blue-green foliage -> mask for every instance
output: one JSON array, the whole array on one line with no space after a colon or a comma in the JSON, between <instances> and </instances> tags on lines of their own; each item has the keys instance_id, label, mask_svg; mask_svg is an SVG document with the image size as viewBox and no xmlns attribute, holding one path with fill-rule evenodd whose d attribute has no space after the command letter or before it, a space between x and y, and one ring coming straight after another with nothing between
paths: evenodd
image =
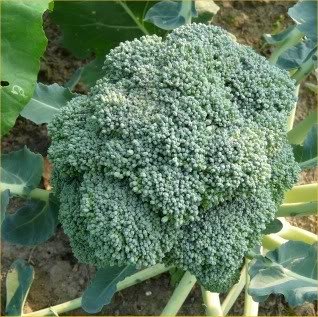
<instances>
[{"instance_id":1,"label":"blue-green foliage","mask_svg":"<svg viewBox=\"0 0 318 317\"><path fill-rule=\"evenodd\" d=\"M300 68L306 61L309 61L317 67L317 1L300 0L288 10L288 14L294 21L296 25L285 30L279 34L272 36L266 35L265 38L269 44L279 45L284 43L284 41L288 41L289 37L293 38L293 33L298 30L303 35L301 40L300 40L294 45L290 47L279 56L277 61L277 65L282 68L287 70Z\"/></svg>"},{"instance_id":2,"label":"blue-green foliage","mask_svg":"<svg viewBox=\"0 0 318 317\"><path fill-rule=\"evenodd\" d=\"M148 36L121 44L107 55L104 66L106 76L98 81L87 96L79 96L70 101L48 127L53 142L49 151L54 166L53 185L61 201L60 216L65 232L69 235L74 252L79 260L102 267L108 264L148 266L158 263L172 264L190 272L209 290L219 292L227 290L236 280L246 252L259 243L261 233L273 218L285 191L296 182L299 169L286 138L286 120L295 100L294 84L286 72L270 64L251 49L233 41L227 32L217 27L200 24L192 24L176 29L163 40L157 36Z\"/></svg>"},{"instance_id":3,"label":"blue-green foliage","mask_svg":"<svg viewBox=\"0 0 318 317\"><path fill-rule=\"evenodd\" d=\"M197 14L194 1L182 0L184 1L175 1L165 0L155 4L150 8L145 16L144 20L151 22L156 25L156 26L165 30L171 30L175 28L183 25L190 22L192 17L197 17Z\"/></svg>"}]
</instances>

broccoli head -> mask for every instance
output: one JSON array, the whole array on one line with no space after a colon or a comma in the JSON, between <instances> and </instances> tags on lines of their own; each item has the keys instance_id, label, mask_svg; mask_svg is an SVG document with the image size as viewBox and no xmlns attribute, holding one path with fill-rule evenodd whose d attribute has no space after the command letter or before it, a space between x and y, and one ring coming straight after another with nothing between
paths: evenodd
<instances>
[{"instance_id":1,"label":"broccoli head","mask_svg":"<svg viewBox=\"0 0 318 317\"><path fill-rule=\"evenodd\" d=\"M295 101L294 83L286 72L274 66L250 48L235 42L227 32L218 27L199 24L191 24L176 29L163 39L154 35L122 43L107 54L104 65L104 77L98 80L87 96L79 96L70 101L59 113L48 127L52 142L48 155L54 166L53 187L61 201L60 218L65 231L69 236L75 254L79 260L99 266L133 264L139 267L162 263L175 265L194 274L203 286L214 292L226 291L236 280L245 254L258 243L267 224L273 219L285 191L296 182L299 170L286 139L287 119Z\"/></svg>"}]
</instances>

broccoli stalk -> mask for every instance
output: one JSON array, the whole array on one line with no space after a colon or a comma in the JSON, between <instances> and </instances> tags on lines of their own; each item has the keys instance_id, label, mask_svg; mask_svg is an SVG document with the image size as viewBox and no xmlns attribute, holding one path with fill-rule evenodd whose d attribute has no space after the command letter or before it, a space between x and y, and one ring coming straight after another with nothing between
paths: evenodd
<instances>
[{"instance_id":1,"label":"broccoli stalk","mask_svg":"<svg viewBox=\"0 0 318 317\"><path fill-rule=\"evenodd\" d=\"M310 184L294 186L291 190L286 192L285 195L284 199L283 204L297 203L304 202L312 202L317 200L318 186L317 182L312 184Z\"/></svg>"},{"instance_id":2,"label":"broccoli stalk","mask_svg":"<svg viewBox=\"0 0 318 317\"><path fill-rule=\"evenodd\" d=\"M201 286L202 295L204 304L206 308L206 315L209 316L223 316L223 312L221 306L219 295L219 293L213 293L206 290Z\"/></svg>"},{"instance_id":3,"label":"broccoli stalk","mask_svg":"<svg viewBox=\"0 0 318 317\"><path fill-rule=\"evenodd\" d=\"M169 300L162 312L160 316L175 316L179 310L189 294L193 287L196 282L196 278L191 273L187 272L186 271Z\"/></svg>"},{"instance_id":4,"label":"broccoli stalk","mask_svg":"<svg viewBox=\"0 0 318 317\"><path fill-rule=\"evenodd\" d=\"M230 290L224 300L221 306L222 311L225 316L227 315L229 311L232 307L240 294L245 286L246 285L247 275L247 267L246 263L245 263L241 271L239 280Z\"/></svg>"},{"instance_id":5,"label":"broccoli stalk","mask_svg":"<svg viewBox=\"0 0 318 317\"><path fill-rule=\"evenodd\" d=\"M248 294L248 290L250 283L250 277L248 273L248 271L246 271L246 282L245 286L244 303L244 312L243 316L258 316L259 303L254 301L252 297ZM248 266L250 261L249 259L245 259L245 264L247 268Z\"/></svg>"},{"instance_id":6,"label":"broccoli stalk","mask_svg":"<svg viewBox=\"0 0 318 317\"><path fill-rule=\"evenodd\" d=\"M46 190L38 188L34 188L27 196L30 198L35 199L37 200L48 201L50 192ZM12 195L19 196L24 196L24 187L19 185L9 184L0 184L1 191L7 190L8 189Z\"/></svg>"},{"instance_id":7,"label":"broccoli stalk","mask_svg":"<svg viewBox=\"0 0 318 317\"><path fill-rule=\"evenodd\" d=\"M311 202L306 202L292 203L282 204L278 209L276 216L279 217L304 216L313 215L317 214L318 208L318 202L316 201L309 201Z\"/></svg>"}]
</instances>

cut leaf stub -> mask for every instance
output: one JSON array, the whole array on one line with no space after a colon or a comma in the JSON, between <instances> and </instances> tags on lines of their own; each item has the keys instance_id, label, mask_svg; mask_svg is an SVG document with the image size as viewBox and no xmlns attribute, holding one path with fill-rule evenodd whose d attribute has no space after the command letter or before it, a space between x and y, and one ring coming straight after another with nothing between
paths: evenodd
<instances>
[{"instance_id":1,"label":"cut leaf stub","mask_svg":"<svg viewBox=\"0 0 318 317\"><path fill-rule=\"evenodd\" d=\"M283 294L286 300L292 307L301 305L305 302L312 302L317 300L317 243L311 245L298 241L288 241L276 250L269 252L263 257L259 257L252 262L249 271L251 280L248 292L252 296L254 301L261 302L267 299L270 294Z\"/></svg>"}]
</instances>

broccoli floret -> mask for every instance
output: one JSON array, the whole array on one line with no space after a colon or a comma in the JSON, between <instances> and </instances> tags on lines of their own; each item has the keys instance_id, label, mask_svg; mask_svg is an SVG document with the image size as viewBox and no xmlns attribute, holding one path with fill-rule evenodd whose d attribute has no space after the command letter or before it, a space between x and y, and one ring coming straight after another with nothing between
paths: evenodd
<instances>
[{"instance_id":1,"label":"broccoli floret","mask_svg":"<svg viewBox=\"0 0 318 317\"><path fill-rule=\"evenodd\" d=\"M199 24L191 24L176 29L164 39L154 35L122 43L107 55L104 66L104 77L99 80L87 96L76 97L63 108L48 127L52 140L49 155L54 167L53 186L61 201L60 219L65 231L69 235L75 255L82 261L100 266L134 264L140 267L160 263L173 264L193 273L205 287L212 291L224 291L235 282L245 254L260 241L261 233L274 216L286 190L296 182L299 169L286 138L286 121L295 101L295 86L288 73L274 66L250 48L234 42L227 32L218 27Z\"/></svg>"},{"instance_id":2,"label":"broccoli floret","mask_svg":"<svg viewBox=\"0 0 318 317\"><path fill-rule=\"evenodd\" d=\"M138 196L131 191L126 183L102 174L96 175L96 171L84 173L80 187L76 181L65 186L63 181L61 191L63 197L78 197L77 203L70 199L62 202L61 215L66 233L72 236L76 230L81 230L72 242L72 246L75 251L75 255L86 262L91 261L101 268L105 263L105 259L112 265L120 266L129 263L135 264L140 267L154 265L161 262L166 253L173 247L176 237L171 226L164 225L161 221L159 215L151 213L151 205L140 200ZM82 250L87 250L88 257L82 255ZM71 190L77 191L76 196Z\"/></svg>"},{"instance_id":3,"label":"broccoli floret","mask_svg":"<svg viewBox=\"0 0 318 317\"><path fill-rule=\"evenodd\" d=\"M239 269L243 263L244 255L255 246L256 241L260 240L261 234L269 220L273 218L273 212L276 208L275 204L268 189L260 187L253 195L242 195L229 202L221 204L206 212L202 213L200 219L194 221L187 225L182 227L180 237L170 253L171 259L167 259L169 264L173 264L194 274L198 280L205 288L214 292L226 292L232 285L236 283L240 273Z\"/></svg>"}]
</instances>

